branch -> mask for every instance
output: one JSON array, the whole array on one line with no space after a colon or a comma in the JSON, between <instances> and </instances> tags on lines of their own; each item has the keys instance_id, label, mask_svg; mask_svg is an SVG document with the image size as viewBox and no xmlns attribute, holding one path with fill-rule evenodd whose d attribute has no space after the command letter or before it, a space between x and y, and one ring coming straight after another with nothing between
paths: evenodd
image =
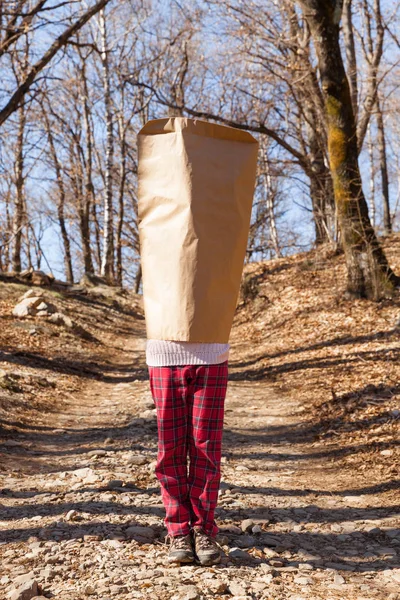
<instances>
[{"instance_id":1,"label":"branch","mask_svg":"<svg viewBox=\"0 0 400 600\"><path fill-rule=\"evenodd\" d=\"M20 36L24 34L28 29L34 16L39 12L47 1L48 0L42 0L37 3L35 7L30 10L23 18L20 24L17 27L16 24L17 20L20 15L16 9L16 13L7 25L7 32L3 42L1 43L0 48L0 57L7 51L10 46L18 40Z\"/></svg>"},{"instance_id":2,"label":"branch","mask_svg":"<svg viewBox=\"0 0 400 600\"><path fill-rule=\"evenodd\" d=\"M4 123L13 112L18 108L23 97L27 93L34 82L37 75L52 59L60 49L68 42L69 38L81 29L91 17L101 10L111 0L99 0L94 6L89 9L73 24L64 31L54 42L42 57L31 69L26 77L25 81L19 86L3 109L0 112L0 126Z\"/></svg>"},{"instance_id":3,"label":"branch","mask_svg":"<svg viewBox=\"0 0 400 600\"><path fill-rule=\"evenodd\" d=\"M261 123L256 125L252 125L245 123L241 123L207 112L194 110L186 106L182 107L167 101L165 98L161 98L155 89L151 86L147 84L138 82L133 82L128 80L128 83L147 89L153 93L156 97L158 102L163 105L176 110L184 110L187 114L199 118L203 118L227 125L241 130L250 131L268 136L273 139L282 147L295 157L306 172L309 173L310 169L307 158L306 156L297 150L283 139L273 130Z\"/></svg>"}]
</instances>

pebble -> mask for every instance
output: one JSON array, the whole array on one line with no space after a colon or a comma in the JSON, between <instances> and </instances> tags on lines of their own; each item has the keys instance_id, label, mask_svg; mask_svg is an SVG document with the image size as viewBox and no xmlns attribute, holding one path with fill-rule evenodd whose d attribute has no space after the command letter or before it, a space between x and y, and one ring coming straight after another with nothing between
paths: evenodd
<instances>
[{"instance_id":1,"label":"pebble","mask_svg":"<svg viewBox=\"0 0 400 600\"><path fill-rule=\"evenodd\" d=\"M241 528L242 532L247 532L251 531L254 525L255 525L253 520L249 519L246 519L241 522Z\"/></svg>"},{"instance_id":2,"label":"pebble","mask_svg":"<svg viewBox=\"0 0 400 600\"><path fill-rule=\"evenodd\" d=\"M229 557L236 560L240 559L244 560L248 560L250 559L249 554L239 548L235 547L229 550Z\"/></svg>"},{"instance_id":3,"label":"pebble","mask_svg":"<svg viewBox=\"0 0 400 600\"><path fill-rule=\"evenodd\" d=\"M334 576L334 584L336 585L340 585L345 584L345 580L344 577L337 573Z\"/></svg>"},{"instance_id":4,"label":"pebble","mask_svg":"<svg viewBox=\"0 0 400 600\"><path fill-rule=\"evenodd\" d=\"M298 576L294 578L294 583L298 584L299 585L309 585L313 583L313 580L309 578L302 576Z\"/></svg>"},{"instance_id":5,"label":"pebble","mask_svg":"<svg viewBox=\"0 0 400 600\"><path fill-rule=\"evenodd\" d=\"M243 583L244 582L231 581L229 584L229 591L232 595L237 596L246 595L248 586Z\"/></svg>"},{"instance_id":6,"label":"pebble","mask_svg":"<svg viewBox=\"0 0 400 600\"><path fill-rule=\"evenodd\" d=\"M249 548L253 547L256 543L256 539L252 536L246 535L242 535L236 539L236 543L239 548Z\"/></svg>"}]
</instances>

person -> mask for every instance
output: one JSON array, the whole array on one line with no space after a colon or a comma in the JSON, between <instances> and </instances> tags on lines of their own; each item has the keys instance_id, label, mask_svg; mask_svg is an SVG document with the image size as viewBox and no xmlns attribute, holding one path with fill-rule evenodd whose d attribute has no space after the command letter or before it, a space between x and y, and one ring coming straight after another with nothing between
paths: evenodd
<instances>
[{"instance_id":1,"label":"person","mask_svg":"<svg viewBox=\"0 0 400 600\"><path fill-rule=\"evenodd\" d=\"M190 563L195 561L203 565L218 564L221 559L221 551L216 539L218 528L215 518L219 487L225 398L227 389L228 373L229 344L180 342L169 340L150 340L146 344L146 362L148 366L151 390L157 413L158 449L155 473L160 483L162 499L166 512L164 521L168 532L166 541L170 543L168 559L172 563Z\"/></svg>"},{"instance_id":2,"label":"person","mask_svg":"<svg viewBox=\"0 0 400 600\"><path fill-rule=\"evenodd\" d=\"M219 487L224 408L228 377L229 339L238 297L247 244L257 170L258 142L250 133L214 123L186 117L169 117L148 121L138 134L138 222L146 331L146 355L151 389L157 413L158 449L155 473L160 483L170 550L168 555L171 562L199 562L204 565L217 564L221 559L221 550L216 540L218 529L215 518Z\"/></svg>"}]
</instances>

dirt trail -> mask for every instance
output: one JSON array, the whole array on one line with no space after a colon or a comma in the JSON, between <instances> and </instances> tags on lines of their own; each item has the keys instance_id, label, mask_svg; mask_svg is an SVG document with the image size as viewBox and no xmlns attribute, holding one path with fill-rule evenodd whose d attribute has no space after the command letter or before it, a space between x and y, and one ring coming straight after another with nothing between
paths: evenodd
<instances>
[{"instance_id":1,"label":"dirt trail","mask_svg":"<svg viewBox=\"0 0 400 600\"><path fill-rule=\"evenodd\" d=\"M332 441L318 442L302 405L275 394L264 381L246 381L232 363L226 410L222 479L217 519L220 526L220 542L226 554L220 567L166 567L162 505L158 483L153 474L157 445L156 421L143 358L143 338L117 335L110 345L109 361L100 378L88 380L82 393L68 395L43 425L3 444L10 473L1 479L0 508L0 598L8 598L9 592L21 586L31 587L34 595L36 582L44 597L71 600L92 596L101 600L130 598L189 600L214 598L310 600L332 598L364 599L375 598L395 600L400 583L400 506L383 506L384 489L366 485L365 472L341 472L336 461L344 450ZM32 598L14 593L11 598Z\"/></svg>"}]
</instances>

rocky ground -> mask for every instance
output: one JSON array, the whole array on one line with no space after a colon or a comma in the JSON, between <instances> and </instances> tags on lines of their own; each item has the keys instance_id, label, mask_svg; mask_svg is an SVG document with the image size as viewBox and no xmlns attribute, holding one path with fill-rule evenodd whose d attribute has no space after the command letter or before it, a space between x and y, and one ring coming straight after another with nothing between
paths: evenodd
<instances>
[{"instance_id":1,"label":"rocky ground","mask_svg":"<svg viewBox=\"0 0 400 600\"><path fill-rule=\"evenodd\" d=\"M332 408L322 386L318 392L310 357L303 358L302 371L284 351L271 353L263 339L251 350L243 330L247 322L259 332L260 313L240 314L233 334L229 390L227 395L221 489L217 518L220 529L219 540L224 553L221 565L204 568L197 565L168 566L163 522L164 512L154 468L157 449L157 428L144 360L144 323L134 311L121 311L114 301L80 299L83 315L72 314L72 300L56 297L57 309L78 323L74 334L70 327L27 317L25 328L12 316L12 306L26 288L16 287L11 298L0 291L0 307L3 311L3 349L0 354L4 367L0 389L0 599L23 600L40 597L60 600L99 599L216 600L286 600L367 599L400 600L400 506L398 494L398 383L382 390L378 384L360 397L341 380L341 396L334 396ZM398 349L398 333L362 341L379 356L383 348ZM372 373L375 362L366 364L366 355L353 344L351 349L360 358L360 365ZM303 339L300 352L323 351L313 338L307 347ZM398 362L387 360L384 371L395 379ZM335 345L327 344L324 353L337 356ZM364 389L369 375L358 375L359 386ZM308 404L305 397L306 384L315 401ZM335 379L325 356L326 376ZM346 367L335 361L334 368L346 373ZM390 306L381 308L386 319ZM272 339L265 324L265 339ZM316 417L318 406L321 413L320 423Z\"/></svg>"},{"instance_id":2,"label":"rocky ground","mask_svg":"<svg viewBox=\"0 0 400 600\"><path fill-rule=\"evenodd\" d=\"M228 598L303 599L348 598L400 598L397 592L400 585L400 505L382 506L374 486L359 488L356 479L343 481L335 463L336 445L313 443L303 408L296 403L270 393L267 386L259 382L231 382L226 405L225 451L218 517L220 539L225 555L221 566L202 568L198 566L169 567L166 563L167 550L159 485L153 474L157 440L154 410L144 371L129 372L130 361L137 364L143 352L143 339L129 336L123 340L123 351L115 349L111 366L100 381L90 381L82 392L67 397L57 411L49 414L46 425L2 442L10 461L10 473L2 478L1 505L1 557L0 598L28 598L27 589L45 597L69 600L83 598L156 598L163 599Z\"/></svg>"}]
</instances>

